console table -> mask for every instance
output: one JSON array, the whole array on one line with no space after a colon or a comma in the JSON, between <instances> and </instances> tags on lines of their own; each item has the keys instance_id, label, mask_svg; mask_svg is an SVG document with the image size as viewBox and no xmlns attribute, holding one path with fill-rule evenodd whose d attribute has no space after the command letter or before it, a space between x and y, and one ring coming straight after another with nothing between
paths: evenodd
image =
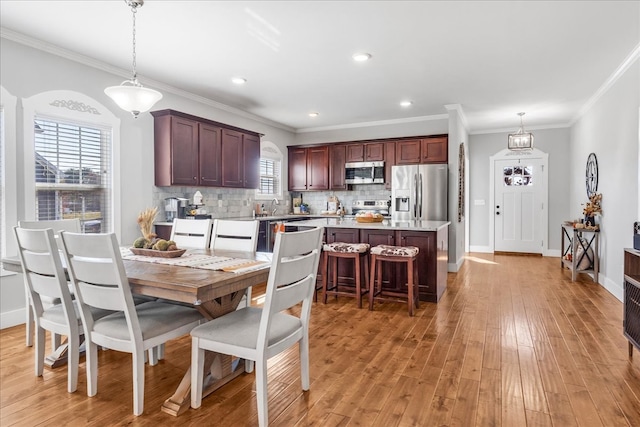
<instances>
[{"instance_id":1,"label":"console table","mask_svg":"<svg viewBox=\"0 0 640 427\"><path fill-rule=\"evenodd\" d=\"M572 281L575 281L577 273L593 273L593 278L594 282L598 282L599 263L598 247L600 231L599 229L574 228L572 224L567 225L565 223L561 228L562 232L561 243L561 267L570 269L572 273ZM589 261L589 267L585 269L579 269L581 263ZM593 254L588 254L590 249Z\"/></svg>"},{"instance_id":2,"label":"console table","mask_svg":"<svg viewBox=\"0 0 640 427\"><path fill-rule=\"evenodd\" d=\"M624 306L623 329L624 336L629 340L628 346L629 358L633 356L633 344L640 349L640 251L628 248L624 250Z\"/></svg>"}]
</instances>

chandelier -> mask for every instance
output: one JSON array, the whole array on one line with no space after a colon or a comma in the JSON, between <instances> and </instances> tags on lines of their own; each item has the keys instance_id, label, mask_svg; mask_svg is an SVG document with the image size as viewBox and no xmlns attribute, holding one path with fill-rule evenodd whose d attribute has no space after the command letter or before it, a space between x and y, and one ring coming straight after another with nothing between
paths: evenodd
<instances>
[{"instance_id":1,"label":"chandelier","mask_svg":"<svg viewBox=\"0 0 640 427\"><path fill-rule=\"evenodd\" d=\"M154 104L162 98L162 94L155 90L143 87L137 80L136 63L136 16L137 8L143 6L145 0L124 0L131 9L133 21L132 66L133 73L132 78L123 82L118 86L107 87L104 91L120 108L126 111L131 112L135 119L138 117L139 113L148 111Z\"/></svg>"},{"instance_id":2,"label":"chandelier","mask_svg":"<svg viewBox=\"0 0 640 427\"><path fill-rule=\"evenodd\" d=\"M518 131L512 134L508 134L508 150L517 150L532 149L534 137L532 133L524 131L523 119L522 118L525 113L521 112L517 113L520 118L520 127Z\"/></svg>"}]
</instances>

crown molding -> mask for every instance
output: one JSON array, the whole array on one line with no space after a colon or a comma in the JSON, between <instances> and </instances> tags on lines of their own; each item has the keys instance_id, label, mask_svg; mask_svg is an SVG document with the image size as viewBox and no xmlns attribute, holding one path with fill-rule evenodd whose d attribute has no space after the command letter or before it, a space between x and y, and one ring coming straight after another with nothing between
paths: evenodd
<instances>
[{"instance_id":1,"label":"crown molding","mask_svg":"<svg viewBox=\"0 0 640 427\"><path fill-rule=\"evenodd\" d=\"M91 67L112 74L125 78L130 78L130 71L122 69L87 56L65 49L44 41L30 37L4 27L0 27L0 37L9 40ZM245 111L175 87L152 79L144 78L137 79L145 85L169 93L206 105L246 118L277 128L294 133L295 129L285 125Z\"/></svg>"},{"instance_id":2,"label":"crown molding","mask_svg":"<svg viewBox=\"0 0 640 427\"><path fill-rule=\"evenodd\" d=\"M377 126L411 123L425 121L446 120L450 116L447 114L439 114L437 115L410 117L412 118L394 119L366 122L338 125L310 128L303 128L295 130L297 134L324 131L349 129L358 128Z\"/></svg>"},{"instance_id":3,"label":"crown molding","mask_svg":"<svg viewBox=\"0 0 640 427\"><path fill-rule=\"evenodd\" d=\"M505 134L517 132L517 129L513 127L509 128L489 129L483 130L479 130L471 132L470 131L470 135L492 134L507 133ZM558 124L541 125L533 126L527 126L526 129L527 132L534 130L542 130L553 129L570 128L572 123L560 123Z\"/></svg>"},{"instance_id":4,"label":"crown molding","mask_svg":"<svg viewBox=\"0 0 640 427\"><path fill-rule=\"evenodd\" d=\"M468 121L464 112L461 105L459 104L446 104L444 107L449 111L456 111L458 114L461 122L466 132L469 133L469 128Z\"/></svg>"},{"instance_id":5,"label":"crown molding","mask_svg":"<svg viewBox=\"0 0 640 427\"><path fill-rule=\"evenodd\" d=\"M639 43L611 75L602 85L580 109L576 115L571 121L570 125L572 126L589 111L598 100L604 95L631 66L640 56L640 43Z\"/></svg>"}]
</instances>

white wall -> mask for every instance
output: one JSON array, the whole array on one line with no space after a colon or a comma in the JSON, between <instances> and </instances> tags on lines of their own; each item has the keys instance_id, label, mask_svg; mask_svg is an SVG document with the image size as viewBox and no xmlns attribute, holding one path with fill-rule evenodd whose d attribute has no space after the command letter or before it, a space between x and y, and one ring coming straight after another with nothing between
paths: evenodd
<instances>
[{"instance_id":1,"label":"white wall","mask_svg":"<svg viewBox=\"0 0 640 427\"><path fill-rule=\"evenodd\" d=\"M581 204L587 201L584 178L587 156L592 152L596 154L599 168L598 193L603 193L602 203L603 215L596 220L601 224L600 249L600 273L599 282L614 295L622 300L623 270L623 249L632 247L633 223L639 220L637 208L639 202L638 165L639 151L640 64L638 59L574 125L571 130L570 164L571 170L569 195L571 216L579 216L582 212Z\"/></svg>"},{"instance_id":2,"label":"white wall","mask_svg":"<svg viewBox=\"0 0 640 427\"><path fill-rule=\"evenodd\" d=\"M50 90L70 90L82 93L107 106L121 120L120 157L122 230L118 240L126 242L132 241L140 234L136 220L138 212L153 205L154 168L153 157L153 117L146 112L135 119L128 113L119 109L103 92L104 88L121 82L123 77L79 62L0 37L0 85L18 99L18 105L16 149L17 165L23 163L22 120L21 99ZM264 134L263 138L276 144L286 154L286 146L294 144L294 137L291 131L278 127L258 118L254 119L247 114L237 114L217 107L216 103L182 92L178 89L158 88L163 92L164 98L154 106L154 110L173 109ZM14 284L8 292L3 282L0 311L4 327L12 325L4 323L7 314L24 310L24 293L18 275ZM24 219L27 212L33 213L34 207L25 205L19 196L16 211L17 220ZM16 176L8 176L7 181L16 183L18 195L24 193L24 178L19 172ZM65 54L74 59L79 58L72 54ZM11 318L24 319L23 315ZM10 227L16 224L6 224Z\"/></svg>"},{"instance_id":3,"label":"white wall","mask_svg":"<svg viewBox=\"0 0 640 427\"><path fill-rule=\"evenodd\" d=\"M470 136L469 155L469 181L470 251L490 252L490 221L494 221L494 210L490 203L490 162L489 157L506 148L508 133L479 134ZM530 130L534 135L534 147L549 154L549 168L548 172L549 186L549 214L547 242L549 251L560 251L561 225L564 220L581 217L577 212L570 212L568 196L571 161L570 160L570 132L568 128ZM484 201L484 205L476 205L475 201Z\"/></svg>"}]
</instances>

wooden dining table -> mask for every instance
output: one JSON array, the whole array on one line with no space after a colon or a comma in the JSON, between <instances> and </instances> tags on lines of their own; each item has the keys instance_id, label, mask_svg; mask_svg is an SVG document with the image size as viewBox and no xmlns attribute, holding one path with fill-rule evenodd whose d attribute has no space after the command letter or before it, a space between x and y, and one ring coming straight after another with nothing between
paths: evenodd
<instances>
[{"instance_id":1,"label":"wooden dining table","mask_svg":"<svg viewBox=\"0 0 640 427\"><path fill-rule=\"evenodd\" d=\"M124 258L123 261L132 292L137 294L190 304L197 308L206 319L213 319L235 310L239 304L247 288L267 282L269 271L268 265L258 269L232 272L132 260ZM230 356L213 352L207 352L205 360L203 398L244 372L244 364ZM176 416L190 408L190 398L191 376L189 368L183 377L175 393L165 401L161 408L163 412ZM254 253L223 251L215 251L207 249L187 251L191 254L206 254L212 256L230 257L264 262L270 265L272 254L259 252ZM22 272L19 258L7 258L2 260L5 270L18 272Z\"/></svg>"}]
</instances>

